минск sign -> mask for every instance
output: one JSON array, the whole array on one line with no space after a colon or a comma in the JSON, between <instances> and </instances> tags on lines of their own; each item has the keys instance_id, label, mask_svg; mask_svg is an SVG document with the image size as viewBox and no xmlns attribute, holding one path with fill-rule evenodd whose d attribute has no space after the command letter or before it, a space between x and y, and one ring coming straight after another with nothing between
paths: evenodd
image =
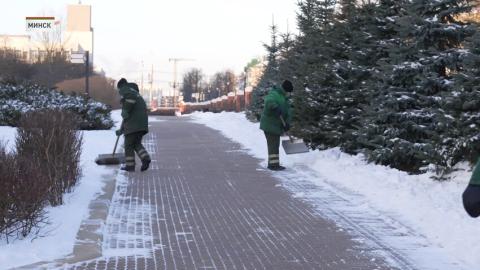
<instances>
[{"instance_id":1,"label":"\u043c\u0438\u043d\u0441\u043a sign","mask_svg":"<svg viewBox=\"0 0 480 270\"><path fill-rule=\"evenodd\" d=\"M26 17L26 30L29 31L38 31L42 32L47 31L51 31L55 29L55 26L59 24L59 21L55 21L55 17Z\"/></svg>"}]
</instances>

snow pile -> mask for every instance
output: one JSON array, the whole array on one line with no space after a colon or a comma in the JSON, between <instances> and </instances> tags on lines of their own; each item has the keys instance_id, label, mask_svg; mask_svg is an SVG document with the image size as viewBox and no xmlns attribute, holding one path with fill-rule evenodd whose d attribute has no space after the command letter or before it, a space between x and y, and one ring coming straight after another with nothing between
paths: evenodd
<instances>
[{"instance_id":1,"label":"snow pile","mask_svg":"<svg viewBox=\"0 0 480 270\"><path fill-rule=\"evenodd\" d=\"M50 224L39 233L46 236L37 239L27 238L7 245L5 242L0 241L0 269L7 269L12 267L16 267L42 261L50 261L67 255L72 253L77 233L80 227L82 221L88 214L88 210L89 202L96 196L102 193L102 190L105 184L105 175L113 175L114 169L103 166L99 166L95 164L94 160L98 154L107 153L111 153L116 136L113 127L112 130L100 131L83 131L84 141L82 155L81 159L83 176L78 184L72 193L64 195L64 205L57 207L49 207L46 209ZM8 140L7 146L13 147L16 129L9 127L0 127L0 139ZM121 123L120 111L112 111L112 117L115 121L117 128Z\"/></svg>"},{"instance_id":2,"label":"snow pile","mask_svg":"<svg viewBox=\"0 0 480 270\"><path fill-rule=\"evenodd\" d=\"M73 112L81 117L81 128L89 130L96 129L108 129L113 126L113 122L110 116L110 110L108 106L102 103L87 99L81 96L70 96L57 91L48 89L37 85L20 85L16 86L0 84L0 125L6 125L15 126L21 115L27 112L42 109L61 109Z\"/></svg>"},{"instance_id":3,"label":"snow pile","mask_svg":"<svg viewBox=\"0 0 480 270\"><path fill-rule=\"evenodd\" d=\"M306 167L312 170L314 176L308 179L320 187L326 183L359 195L362 199L361 204L366 203L370 207L394 217L400 222L415 230L416 234L424 236L430 245L437 247L456 260L475 268L480 264L480 242L477 236L478 228L478 221L468 217L463 208L461 200L461 195L468 182L471 172L466 164L461 164L451 181L445 182L433 181L430 174L412 175L388 167L367 163L361 155L353 156L341 152L338 148L321 151L316 151L304 154L287 156L281 151L281 163L298 174ZM241 144L252 155L263 160L261 165L266 166L267 148L263 133L256 124L249 122L242 113L224 113L219 114L207 113L194 113L193 117L195 121L220 131L227 137Z\"/></svg>"}]
</instances>

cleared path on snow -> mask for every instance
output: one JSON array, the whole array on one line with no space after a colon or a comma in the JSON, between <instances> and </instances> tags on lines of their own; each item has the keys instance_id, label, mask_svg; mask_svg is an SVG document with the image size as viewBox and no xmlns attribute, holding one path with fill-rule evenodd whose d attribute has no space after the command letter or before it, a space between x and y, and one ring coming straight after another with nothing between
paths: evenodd
<instances>
[{"instance_id":1,"label":"cleared path on snow","mask_svg":"<svg viewBox=\"0 0 480 270\"><path fill-rule=\"evenodd\" d=\"M165 121L151 122L150 132L145 141L153 160L150 170L144 173L128 173L123 181L119 180L110 208L103 237L103 254L101 258L62 267L64 269L324 269L395 269L385 263L384 259L369 252L369 248L353 241L349 235L330 221L319 216L311 206L295 198L280 186L273 175L259 167L259 161L244 153L239 145L228 140L218 132L201 125L189 122L187 118L160 118Z\"/></svg>"}]
</instances>

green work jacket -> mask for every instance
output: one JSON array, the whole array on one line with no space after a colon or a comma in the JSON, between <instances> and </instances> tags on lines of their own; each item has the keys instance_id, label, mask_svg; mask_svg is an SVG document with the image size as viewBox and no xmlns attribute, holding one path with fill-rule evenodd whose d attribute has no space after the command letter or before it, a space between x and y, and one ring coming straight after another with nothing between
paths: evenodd
<instances>
[{"instance_id":1,"label":"green work jacket","mask_svg":"<svg viewBox=\"0 0 480 270\"><path fill-rule=\"evenodd\" d=\"M264 98L264 107L260 122L260 129L272 135L276 135L280 136L284 133L285 129L281 120L277 113L278 107L281 111L281 114L286 123L291 124L291 112L290 103L286 96L286 92L281 88L274 86Z\"/></svg>"},{"instance_id":2,"label":"green work jacket","mask_svg":"<svg viewBox=\"0 0 480 270\"><path fill-rule=\"evenodd\" d=\"M119 88L119 93L122 99L122 111L121 115L123 119L123 134L126 135L138 132L148 133L148 116L147 107L145 102L141 95L136 91L127 85L126 85Z\"/></svg>"}]
</instances>

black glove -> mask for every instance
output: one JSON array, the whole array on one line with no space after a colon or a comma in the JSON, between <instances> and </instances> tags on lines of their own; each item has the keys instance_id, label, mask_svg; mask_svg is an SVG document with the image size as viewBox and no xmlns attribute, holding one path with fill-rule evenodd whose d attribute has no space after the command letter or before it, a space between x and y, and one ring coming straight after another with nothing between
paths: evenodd
<instances>
[{"instance_id":1,"label":"black glove","mask_svg":"<svg viewBox=\"0 0 480 270\"><path fill-rule=\"evenodd\" d=\"M466 211L470 216L475 218L479 216L480 216L480 186L474 185L469 184L463 194L463 204Z\"/></svg>"},{"instance_id":2,"label":"black glove","mask_svg":"<svg viewBox=\"0 0 480 270\"><path fill-rule=\"evenodd\" d=\"M289 123L285 123L285 127L284 128L285 132L288 132L289 131L291 127Z\"/></svg>"}]
</instances>

